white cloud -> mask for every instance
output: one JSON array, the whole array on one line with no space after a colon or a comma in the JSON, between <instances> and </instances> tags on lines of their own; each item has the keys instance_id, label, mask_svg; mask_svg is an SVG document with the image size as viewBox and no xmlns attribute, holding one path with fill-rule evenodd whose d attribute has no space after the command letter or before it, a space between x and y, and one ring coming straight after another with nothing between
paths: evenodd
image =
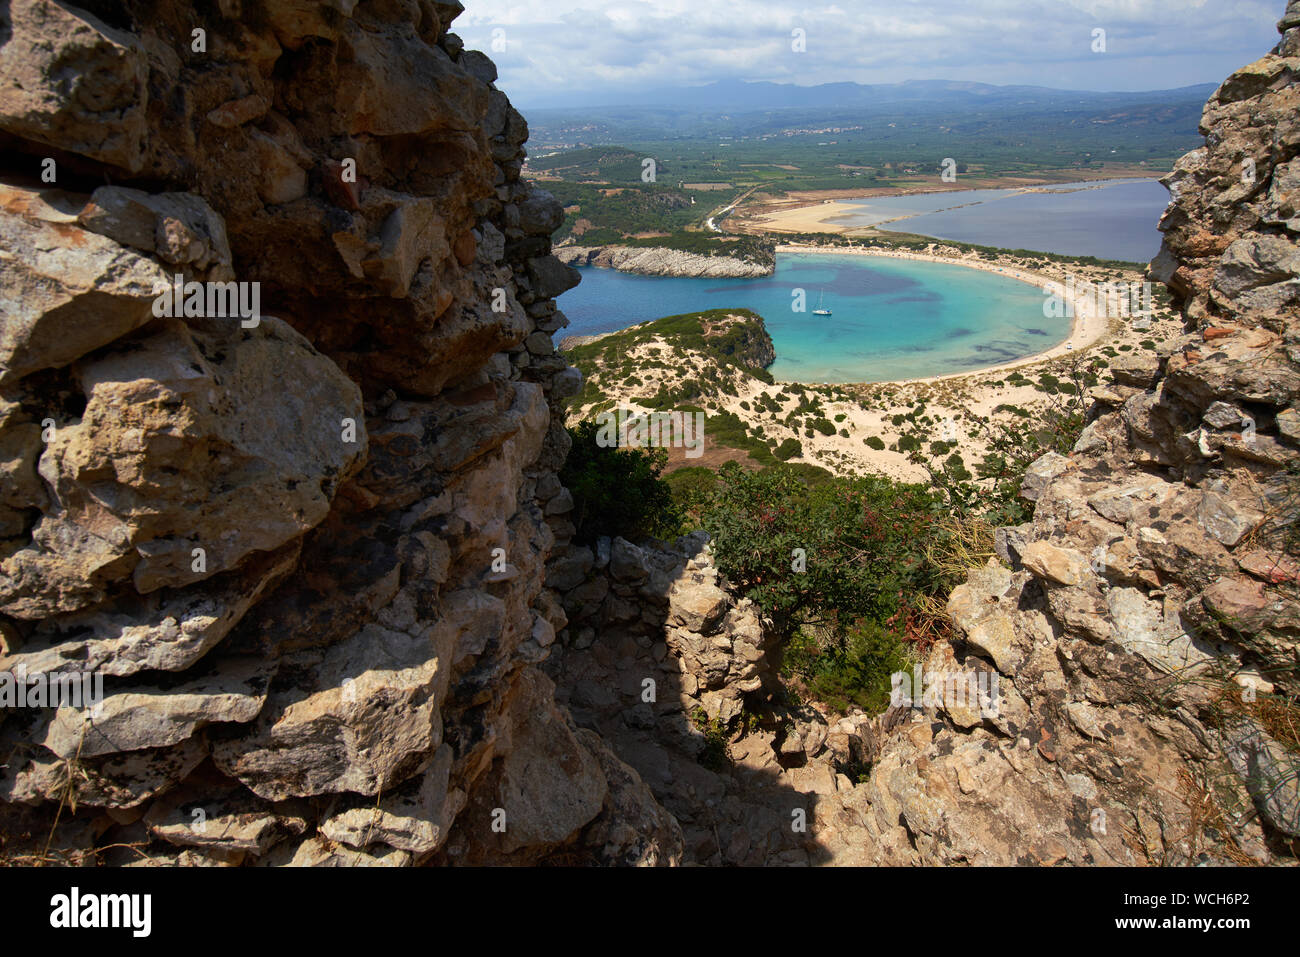
<instances>
[{"instance_id":1,"label":"white cloud","mask_svg":"<svg viewBox=\"0 0 1300 957\"><path fill-rule=\"evenodd\" d=\"M1276 40L1274 25L1286 4L1281 0L963 0L957 4L926 0L861 0L793 5L777 0L465 0L468 8L454 26L470 46L487 51L498 64L502 87L524 105L579 92L608 91L613 100L623 90L706 83L723 79L767 80L805 84L845 81L876 83L935 78L1093 89L1152 89L1218 80L1237 67L1263 54ZM791 29L806 30L807 53L791 51ZM1092 30L1106 29L1107 52L1092 52ZM493 28L505 29L508 48L496 53L491 46Z\"/></svg>"}]
</instances>

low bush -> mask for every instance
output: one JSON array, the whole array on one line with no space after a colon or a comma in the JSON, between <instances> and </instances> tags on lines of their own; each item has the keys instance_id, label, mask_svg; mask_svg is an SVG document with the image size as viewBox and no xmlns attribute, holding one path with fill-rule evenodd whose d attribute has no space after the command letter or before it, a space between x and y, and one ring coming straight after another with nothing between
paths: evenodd
<instances>
[{"instance_id":1,"label":"low bush","mask_svg":"<svg viewBox=\"0 0 1300 957\"><path fill-rule=\"evenodd\" d=\"M649 536L670 537L680 532L682 516L674 503L671 486L661 477L668 455L663 449L610 448L598 446L599 427L590 420L568 430L573 446L559 476L561 481L572 493L575 505L571 518L577 529L575 541L590 543L600 536L620 536L632 540Z\"/></svg>"}]
</instances>

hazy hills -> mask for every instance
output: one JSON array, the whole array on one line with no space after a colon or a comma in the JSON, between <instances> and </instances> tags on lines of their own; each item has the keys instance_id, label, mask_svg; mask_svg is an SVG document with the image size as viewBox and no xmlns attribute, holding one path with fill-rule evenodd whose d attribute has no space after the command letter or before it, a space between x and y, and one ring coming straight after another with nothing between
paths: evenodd
<instances>
[{"instance_id":1,"label":"hazy hills","mask_svg":"<svg viewBox=\"0 0 1300 957\"><path fill-rule=\"evenodd\" d=\"M744 113L788 109L846 109L883 110L903 106L941 112L972 106L1056 109L1077 108L1116 108L1149 103L1194 103L1201 106L1216 86L1209 83L1169 90L1126 92L1071 91L1034 86L1002 86L984 83L940 80L908 81L895 84L862 84L846 82L806 86L778 83L729 80L696 87L669 87L611 93L605 89L567 93L563 101L536 102L529 116L538 119L549 113L617 107L648 107L680 112Z\"/></svg>"},{"instance_id":2,"label":"hazy hills","mask_svg":"<svg viewBox=\"0 0 1300 957\"><path fill-rule=\"evenodd\" d=\"M611 94L594 91L579 95L587 102L530 111L533 156L558 148L687 140L710 140L806 137L810 139L866 142L902 154L961 149L987 157L1055 162L1086 156L1106 156L1127 162L1176 156L1196 145L1201 111L1214 86L1206 84L1169 90L1134 92L1097 92L945 81L917 81L886 85L839 83L805 87L788 84L729 81L693 88L647 90L618 96L624 102L600 106Z\"/></svg>"}]
</instances>

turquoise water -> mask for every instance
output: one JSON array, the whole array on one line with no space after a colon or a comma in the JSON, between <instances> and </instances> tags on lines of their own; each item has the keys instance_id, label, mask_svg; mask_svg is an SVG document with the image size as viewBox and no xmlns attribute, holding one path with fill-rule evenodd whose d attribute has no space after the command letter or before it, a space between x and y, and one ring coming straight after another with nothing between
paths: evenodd
<instances>
[{"instance_id":1,"label":"turquoise water","mask_svg":"<svg viewBox=\"0 0 1300 957\"><path fill-rule=\"evenodd\" d=\"M980 270L943 264L852 255L778 254L775 275L759 279L686 279L637 276L599 268L582 268L583 283L560 297L559 304L572 323L561 335L588 335L612 331L665 316L725 307L747 307L763 316L778 356L770 371L778 380L833 383L883 381L965 372L1030 356L1055 346L1068 336L1070 319L1043 317L1044 294L1035 286ZM806 313L792 311L792 291L802 288L806 294ZM831 317L812 315L821 295Z\"/></svg>"},{"instance_id":2,"label":"turquoise water","mask_svg":"<svg viewBox=\"0 0 1300 957\"><path fill-rule=\"evenodd\" d=\"M899 216L912 216L879 227L885 231L900 231L949 240L1003 248L1040 250L1059 254L1146 263L1158 253L1162 237L1156 226L1169 200L1169 192L1156 180L1118 180L1043 187L1044 192L1025 193L1010 189L957 191L851 201L855 211L831 219L836 225L875 226Z\"/></svg>"}]
</instances>

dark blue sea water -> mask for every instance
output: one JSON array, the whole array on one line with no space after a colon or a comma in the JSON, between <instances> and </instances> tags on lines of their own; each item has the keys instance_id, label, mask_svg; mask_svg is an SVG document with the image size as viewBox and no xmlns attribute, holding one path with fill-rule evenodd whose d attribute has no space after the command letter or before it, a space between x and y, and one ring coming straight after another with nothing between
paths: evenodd
<instances>
[{"instance_id":1,"label":"dark blue sea water","mask_svg":"<svg viewBox=\"0 0 1300 957\"><path fill-rule=\"evenodd\" d=\"M560 298L559 305L572 322L561 335L587 335L616 330L664 316L724 307L746 307L763 316L778 356L771 370L778 379L805 382L869 382L957 373L1018 359L1049 349L1068 337L1069 319L1043 317L1044 294L1036 287L1014 279L961 266L851 255L779 254L775 274L768 278L719 280L642 277L599 268L583 268L583 283ZM793 291L805 290L806 312L793 312ZM830 318L812 315L820 297L833 314Z\"/></svg>"}]
</instances>

